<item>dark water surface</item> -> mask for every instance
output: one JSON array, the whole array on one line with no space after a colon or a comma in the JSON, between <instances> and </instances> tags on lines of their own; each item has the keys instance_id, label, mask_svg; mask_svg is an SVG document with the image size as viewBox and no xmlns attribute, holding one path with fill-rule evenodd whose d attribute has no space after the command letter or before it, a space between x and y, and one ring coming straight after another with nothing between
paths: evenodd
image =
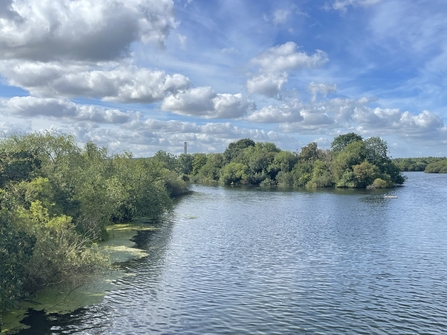
<instances>
[{"instance_id":1,"label":"dark water surface","mask_svg":"<svg viewBox=\"0 0 447 335\"><path fill-rule=\"evenodd\" d=\"M120 279L101 304L81 309L69 315L35 315L27 319L33 326L20 334L403 334L447 334L447 175L410 173L405 187L377 193L364 191L268 192L257 189L248 190L195 186L195 193L180 200L171 219L160 223L160 230L140 233L138 246L149 251L150 257L128 262L124 265L131 276ZM397 195L399 199L383 199L384 194Z\"/></svg>"}]
</instances>

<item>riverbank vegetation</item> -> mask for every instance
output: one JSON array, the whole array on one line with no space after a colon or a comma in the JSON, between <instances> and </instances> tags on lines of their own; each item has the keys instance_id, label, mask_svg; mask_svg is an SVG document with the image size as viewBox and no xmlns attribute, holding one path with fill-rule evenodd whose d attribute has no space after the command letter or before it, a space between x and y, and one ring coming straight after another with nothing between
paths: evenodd
<instances>
[{"instance_id":1,"label":"riverbank vegetation","mask_svg":"<svg viewBox=\"0 0 447 335\"><path fill-rule=\"evenodd\" d=\"M172 203L171 197L187 191L187 184L172 170L158 159L134 159L130 153L109 155L106 149L89 142L82 148L77 146L73 137L43 133L36 133L27 135L14 135L0 140L0 311L11 307L19 300L27 297L38 290L51 286L68 284L75 286L81 284L108 266L108 259L96 248L96 243L107 238L107 226L114 223L128 221L138 217L157 218L167 211Z\"/></svg>"},{"instance_id":2,"label":"riverbank vegetation","mask_svg":"<svg viewBox=\"0 0 447 335\"><path fill-rule=\"evenodd\" d=\"M163 158L174 170L184 174L184 178L198 183L209 184L238 185L251 185L271 187L342 188L387 188L403 184L405 179L397 165L388 156L387 142L377 137L365 139L353 132L336 137L333 141L330 150L319 149L315 141L301 148L299 152L282 151L274 143L256 143L250 139L244 139L231 143L223 153L213 154L183 154L178 157Z\"/></svg>"},{"instance_id":3,"label":"riverbank vegetation","mask_svg":"<svg viewBox=\"0 0 447 335\"><path fill-rule=\"evenodd\" d=\"M442 169L442 167L447 165L447 157L420 157L416 158L396 158L392 161L398 166L400 170L405 171L423 171L428 173L447 172L447 169Z\"/></svg>"}]
</instances>

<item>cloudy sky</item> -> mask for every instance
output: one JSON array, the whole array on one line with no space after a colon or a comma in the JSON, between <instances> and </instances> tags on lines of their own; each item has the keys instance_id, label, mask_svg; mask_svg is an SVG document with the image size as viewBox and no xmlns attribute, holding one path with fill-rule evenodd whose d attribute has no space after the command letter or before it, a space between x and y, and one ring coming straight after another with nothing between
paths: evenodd
<instances>
[{"instance_id":1,"label":"cloudy sky","mask_svg":"<svg viewBox=\"0 0 447 335\"><path fill-rule=\"evenodd\" d=\"M245 138L276 143L280 148L294 151L315 140L321 148L329 148L333 137L352 131L366 137L379 136L386 140L392 157L447 156L447 5L443 0L88 0L0 0L0 131L3 135L45 130L74 134L79 144L90 140L109 148L111 152L132 151L135 156L149 156L160 149L177 154L183 152L183 142L188 142L189 152L222 152L230 142Z\"/></svg>"}]
</instances>

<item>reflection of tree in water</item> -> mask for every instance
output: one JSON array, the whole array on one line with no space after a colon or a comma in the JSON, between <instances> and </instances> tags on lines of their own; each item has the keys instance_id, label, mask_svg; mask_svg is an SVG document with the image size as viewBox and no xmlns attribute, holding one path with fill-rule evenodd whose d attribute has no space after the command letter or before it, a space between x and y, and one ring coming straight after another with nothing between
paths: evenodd
<instances>
[{"instance_id":1,"label":"reflection of tree in water","mask_svg":"<svg viewBox=\"0 0 447 335\"><path fill-rule=\"evenodd\" d=\"M37 311L33 309L29 309L25 318L20 322L30 328L21 330L14 334L19 335L33 335L74 334L84 330L94 329L93 334L103 333L106 329L107 321L108 307L102 304L85 308L80 308L70 313L64 314L52 313L48 314L43 311ZM85 321L89 319L85 316L95 314L95 320L90 323ZM103 320L98 320L98 318L102 318Z\"/></svg>"}]
</instances>

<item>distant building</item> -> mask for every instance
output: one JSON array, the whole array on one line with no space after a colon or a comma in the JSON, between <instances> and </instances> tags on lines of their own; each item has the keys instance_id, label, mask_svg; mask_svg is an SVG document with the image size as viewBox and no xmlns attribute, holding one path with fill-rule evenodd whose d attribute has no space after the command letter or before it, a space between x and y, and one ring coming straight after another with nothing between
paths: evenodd
<instances>
[{"instance_id":1,"label":"distant building","mask_svg":"<svg viewBox=\"0 0 447 335\"><path fill-rule=\"evenodd\" d=\"M184 142L184 154L187 154L187 142Z\"/></svg>"}]
</instances>

